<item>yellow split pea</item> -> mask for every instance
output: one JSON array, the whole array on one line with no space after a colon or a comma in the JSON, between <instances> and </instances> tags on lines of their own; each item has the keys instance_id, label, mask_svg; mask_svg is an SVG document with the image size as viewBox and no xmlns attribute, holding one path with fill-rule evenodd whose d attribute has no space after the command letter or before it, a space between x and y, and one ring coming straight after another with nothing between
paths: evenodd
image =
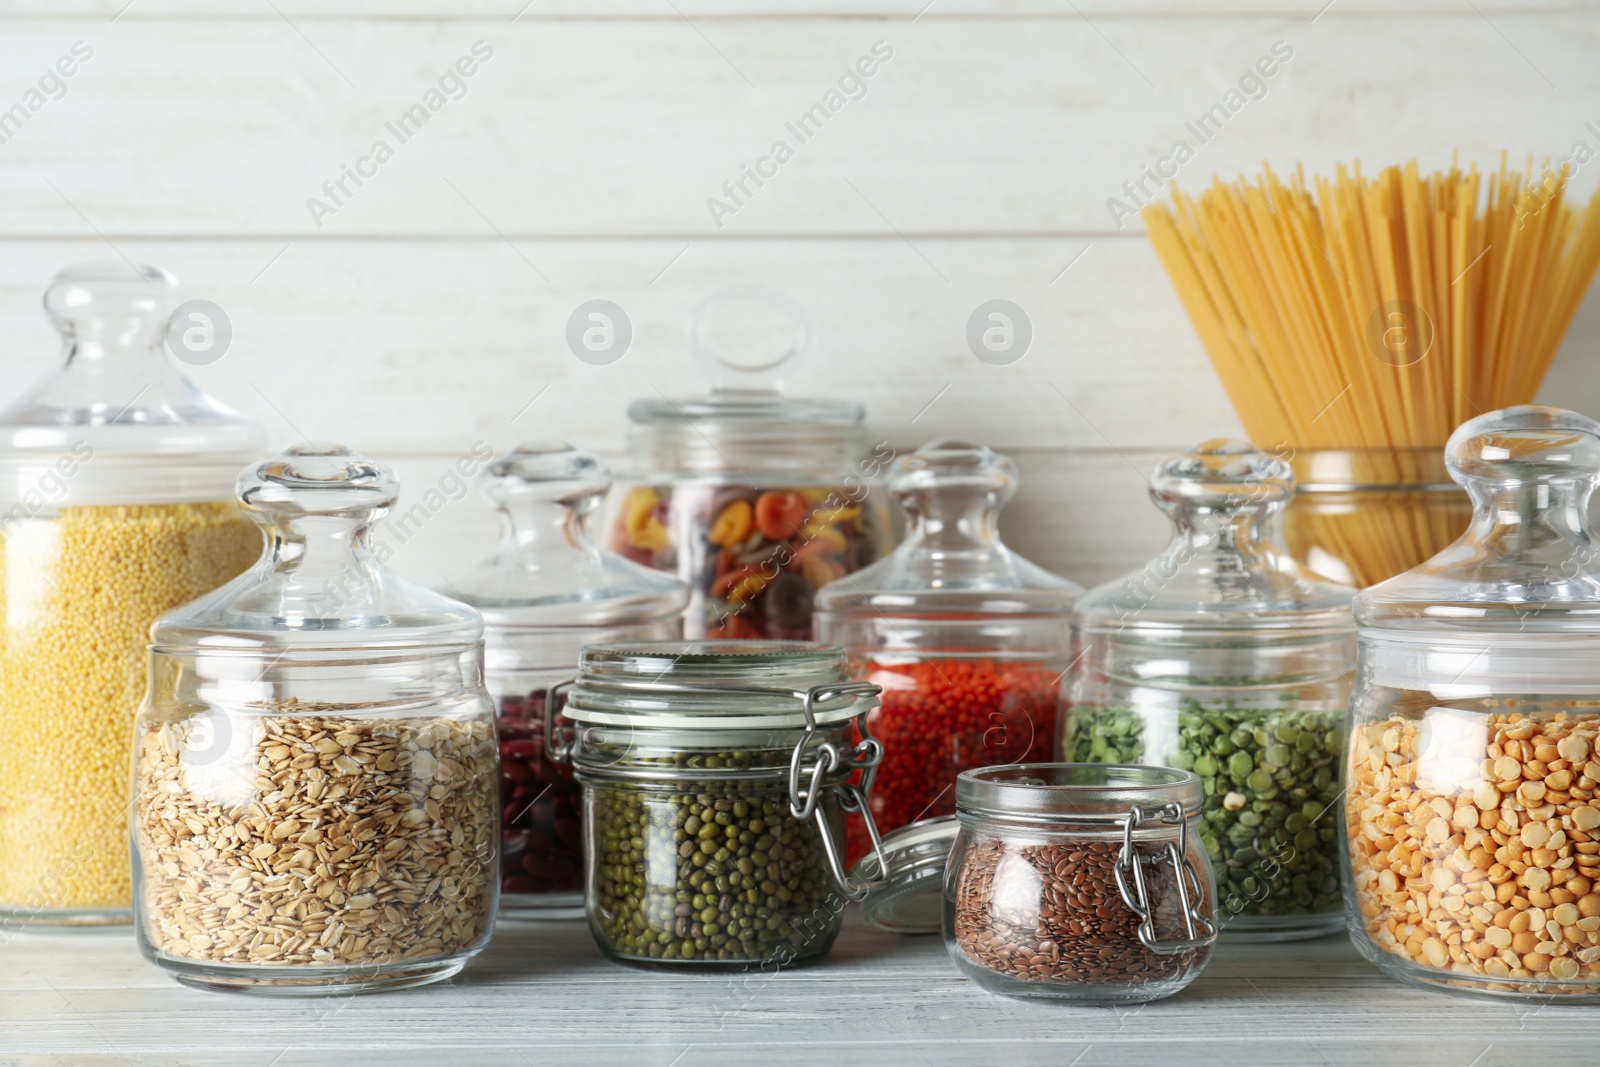
<instances>
[{"instance_id":1,"label":"yellow split pea","mask_svg":"<svg viewBox=\"0 0 1600 1067\"><path fill-rule=\"evenodd\" d=\"M232 503L66 507L56 517L25 520L0 539L0 907L48 918L56 910L129 908L131 902L128 836L133 721L146 684L148 628L158 615L214 589L246 569L261 554L260 532Z\"/></svg>"}]
</instances>

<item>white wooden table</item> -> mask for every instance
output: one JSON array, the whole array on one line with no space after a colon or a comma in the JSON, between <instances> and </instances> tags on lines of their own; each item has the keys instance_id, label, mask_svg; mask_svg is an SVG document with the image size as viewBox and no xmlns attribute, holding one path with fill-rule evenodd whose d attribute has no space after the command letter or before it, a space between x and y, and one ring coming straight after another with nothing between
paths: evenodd
<instances>
[{"instance_id":1,"label":"white wooden table","mask_svg":"<svg viewBox=\"0 0 1600 1067\"><path fill-rule=\"evenodd\" d=\"M1538 1067L1595 1063L1600 1043L1600 1008L1471 999L1410 989L1381 977L1340 937L1280 946L1222 946L1206 973L1184 993L1165 1002L1122 1008L1083 1008L1010 1000L986 994L952 969L937 938L907 938L876 932L853 916L829 959L819 966L777 975L678 976L619 967L601 959L582 923L504 923L490 948L450 984L362 997L272 1000L186 989L141 960L127 932L63 936L17 934L0 949L0 1064L219 1064L243 1067L392 1064L595 1065L818 1064L935 1067L959 1064L1069 1067L1219 1064L1398 1065L1402 1067Z\"/></svg>"}]
</instances>

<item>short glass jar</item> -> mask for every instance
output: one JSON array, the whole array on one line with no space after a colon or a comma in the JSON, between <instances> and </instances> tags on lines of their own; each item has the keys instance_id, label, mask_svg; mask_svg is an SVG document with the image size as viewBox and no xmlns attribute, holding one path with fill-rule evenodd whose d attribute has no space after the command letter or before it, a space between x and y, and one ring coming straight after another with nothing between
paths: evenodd
<instances>
[{"instance_id":1,"label":"short glass jar","mask_svg":"<svg viewBox=\"0 0 1600 1067\"><path fill-rule=\"evenodd\" d=\"M180 296L174 277L156 268L119 262L68 267L53 278L44 295L45 310L63 338L63 362L0 414L0 839L0 922L7 926L97 926L132 920L127 823L133 721L144 693L149 626L160 614L213 590L243 572L261 554L261 534L233 502L233 485L239 470L265 447L265 431L198 390L164 348L168 318Z\"/></svg>"},{"instance_id":2,"label":"short glass jar","mask_svg":"<svg viewBox=\"0 0 1600 1067\"><path fill-rule=\"evenodd\" d=\"M1468 491L1476 509L1468 534L1423 565L1357 595L1360 659L1346 772L1347 810L1346 896L1353 939L1361 953L1392 977L1455 991L1600 1003L1600 561L1589 505L1600 478L1600 422L1568 410L1528 405L1482 415L1458 427L1445 450L1451 474Z\"/></svg>"},{"instance_id":3,"label":"short glass jar","mask_svg":"<svg viewBox=\"0 0 1600 1067\"><path fill-rule=\"evenodd\" d=\"M871 802L877 828L886 834L927 817L954 813L956 776L966 768L1050 760L1056 741L1061 681L1072 659L1071 610L1083 587L1042 569L1009 549L999 535L999 514L1018 488L1018 472L1010 459L974 442L940 439L894 461L886 485L911 521L905 540L885 559L818 592L815 620L816 639L846 648L854 675L883 687L882 703L870 716L871 729L886 749ZM862 822L850 819L849 856L854 861L872 849Z\"/></svg>"},{"instance_id":4,"label":"short glass jar","mask_svg":"<svg viewBox=\"0 0 1600 1067\"><path fill-rule=\"evenodd\" d=\"M629 470L616 495L606 546L631 560L677 575L692 591L683 634L689 638L810 640L814 590L878 560L892 545L886 507L872 488L894 453L888 443L869 444L862 406L842 400L789 398L781 392L784 377L799 360L808 334L803 313L791 301L763 290L740 288L716 294L695 312L689 328L690 349L713 376L710 395L692 398L645 397L630 404ZM704 335L707 322L751 305L781 308L794 321L794 339L789 349L753 367L744 357L714 351Z\"/></svg>"},{"instance_id":5,"label":"short glass jar","mask_svg":"<svg viewBox=\"0 0 1600 1067\"><path fill-rule=\"evenodd\" d=\"M841 857L843 814L864 809L882 747L865 732L865 715L876 702L877 687L848 680L841 650L807 642L651 642L589 646L565 709L575 726L569 757L585 790L587 905L590 928L602 951L620 962L680 969L774 969L813 962L827 953L839 931L845 906L871 888L848 878Z\"/></svg>"},{"instance_id":6,"label":"short glass jar","mask_svg":"<svg viewBox=\"0 0 1600 1067\"><path fill-rule=\"evenodd\" d=\"M1283 537L1291 555L1312 571L1343 584L1361 589L1415 567L1454 541L1466 529L1472 514L1471 500L1449 477L1438 449L1399 449L1395 450L1314 450L1297 453L1290 460L1298 488L1282 519Z\"/></svg>"},{"instance_id":7,"label":"short glass jar","mask_svg":"<svg viewBox=\"0 0 1600 1067\"><path fill-rule=\"evenodd\" d=\"M282 995L354 992L435 982L456 973L492 935L497 889L498 771L492 706L483 681L481 619L472 608L436 595L387 571L374 559L369 529L398 499L392 472L338 445L306 443L240 474L238 501L267 534L267 551L251 570L220 589L161 617L152 628L149 691L134 728L133 876L136 932L143 955L188 985Z\"/></svg>"},{"instance_id":8,"label":"short glass jar","mask_svg":"<svg viewBox=\"0 0 1600 1067\"><path fill-rule=\"evenodd\" d=\"M531 918L581 918L583 914L582 790L568 765L548 757L544 729L546 704L560 699L559 684L575 678L584 644L679 638L689 591L673 578L602 550L593 542L589 524L611 484L610 470L596 457L562 442L524 445L488 464L481 479L486 494L501 512L503 535L495 554L449 586L449 591L481 612L485 622L485 677L497 707L501 781L501 915ZM571 729L555 703L557 730Z\"/></svg>"},{"instance_id":9,"label":"short glass jar","mask_svg":"<svg viewBox=\"0 0 1600 1067\"><path fill-rule=\"evenodd\" d=\"M1193 982L1208 961L1215 935L1215 891L1210 864L1196 837L1203 791L1194 773L1146 766L1035 764L964 771L956 783L959 831L951 848L944 888L944 938L959 970L988 990L1013 996L1084 1002L1142 1002L1168 997Z\"/></svg>"},{"instance_id":10,"label":"short glass jar","mask_svg":"<svg viewBox=\"0 0 1600 1067\"><path fill-rule=\"evenodd\" d=\"M1162 464L1151 476L1151 497L1173 520L1175 535L1162 554L1134 574L1087 592L1074 609L1080 652L1068 682L1063 757L1073 761L1162 764L1196 772L1205 792L1199 837L1217 870L1219 911L1230 939L1269 940L1318 936L1337 931L1344 921L1339 879L1339 767L1355 652L1352 589L1326 582L1276 549L1271 525L1294 491L1288 465L1240 441L1212 440Z\"/></svg>"}]
</instances>

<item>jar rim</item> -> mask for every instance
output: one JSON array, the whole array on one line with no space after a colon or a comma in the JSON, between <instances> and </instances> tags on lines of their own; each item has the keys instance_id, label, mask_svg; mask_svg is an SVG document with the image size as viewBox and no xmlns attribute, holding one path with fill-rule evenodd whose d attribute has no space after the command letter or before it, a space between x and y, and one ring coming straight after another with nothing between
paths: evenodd
<instances>
[{"instance_id":1,"label":"jar rim","mask_svg":"<svg viewBox=\"0 0 1600 1067\"><path fill-rule=\"evenodd\" d=\"M956 802L958 813L983 816L1015 817L1062 822L1112 822L1125 819L1131 810L1180 803L1186 819L1197 817L1204 797L1200 778L1191 771L1139 764L1035 763L978 768L962 772L957 779Z\"/></svg>"}]
</instances>

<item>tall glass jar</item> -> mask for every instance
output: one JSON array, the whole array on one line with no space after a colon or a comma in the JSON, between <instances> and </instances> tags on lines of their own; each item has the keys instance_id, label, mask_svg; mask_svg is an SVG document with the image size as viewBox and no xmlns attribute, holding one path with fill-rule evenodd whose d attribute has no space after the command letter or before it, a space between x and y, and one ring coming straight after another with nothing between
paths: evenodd
<instances>
[{"instance_id":1,"label":"tall glass jar","mask_svg":"<svg viewBox=\"0 0 1600 1067\"><path fill-rule=\"evenodd\" d=\"M1455 540L1466 529L1472 513L1470 498L1448 476L1441 452L1430 450L1318 450L1301 452L1290 458L1298 489L1281 522L1289 553L1310 569L1334 581L1362 589L1418 565Z\"/></svg>"},{"instance_id":2,"label":"tall glass jar","mask_svg":"<svg viewBox=\"0 0 1600 1067\"><path fill-rule=\"evenodd\" d=\"M431 982L451 976L486 943L492 931L497 894L498 774L492 705L483 680L481 619L472 608L429 592L382 568L371 552L370 528L394 506L399 487L389 470L339 445L307 443L247 470L239 476L238 500L268 536L266 552L253 568L228 585L159 619L152 630L149 694L135 726L133 833L136 931L144 955L186 984L267 994L351 992Z\"/></svg>"},{"instance_id":3,"label":"tall glass jar","mask_svg":"<svg viewBox=\"0 0 1600 1067\"><path fill-rule=\"evenodd\" d=\"M582 671L565 710L576 726L570 758L585 789L589 927L603 952L621 962L681 969L775 969L813 962L827 953L839 931L845 906L876 883L857 883L845 873L840 840L844 812L864 810L882 747L865 732L865 716L877 700L876 686L847 680L843 651L812 643L751 641L590 645L583 653Z\"/></svg>"},{"instance_id":4,"label":"tall glass jar","mask_svg":"<svg viewBox=\"0 0 1600 1067\"><path fill-rule=\"evenodd\" d=\"M1360 632L1360 664L1347 767L1347 896L1353 940L1365 956L1390 975L1416 983L1460 991L1600 1001L1600 546L1587 509L1600 477L1600 423L1571 411L1529 405L1485 414L1458 427L1445 451L1451 474L1469 493L1476 509L1468 534L1425 564L1359 594L1354 605Z\"/></svg>"},{"instance_id":5,"label":"tall glass jar","mask_svg":"<svg viewBox=\"0 0 1600 1067\"><path fill-rule=\"evenodd\" d=\"M629 405L631 472L619 492L607 547L633 560L677 575L692 590L684 631L692 639L810 639L814 590L877 560L891 545L885 509L870 488L894 454L887 442L869 445L862 406L836 400L788 398L781 394L782 376L797 360L805 339L804 315L790 303L769 293L736 290L714 296L691 320L690 347L713 374L711 395L695 399L643 398ZM755 368L712 353L700 332L707 318L729 304L777 300L795 319L796 339L791 349Z\"/></svg>"},{"instance_id":6,"label":"tall glass jar","mask_svg":"<svg viewBox=\"0 0 1600 1067\"><path fill-rule=\"evenodd\" d=\"M1097 762L1163 764L1197 773L1205 793L1199 836L1217 871L1219 910L1230 938L1260 940L1320 936L1344 924L1339 885L1338 775L1345 714L1354 668L1353 590L1321 580L1275 548L1271 526L1294 492L1288 464L1243 442L1217 439L1163 463L1151 476L1151 497L1173 519L1174 537L1161 555L1133 574L1088 592L1074 613L1081 653L1070 676L1063 736L1065 759Z\"/></svg>"},{"instance_id":7,"label":"tall glass jar","mask_svg":"<svg viewBox=\"0 0 1600 1067\"><path fill-rule=\"evenodd\" d=\"M887 833L918 820L954 813L956 775L972 767L1049 760L1056 744L1060 681L1071 660L1070 613L1083 588L1023 560L1003 543L998 532L999 513L1016 489L1018 476L1012 461L979 444L942 439L894 462L887 486L911 521L906 540L886 559L818 593L815 636L848 650L851 673L883 688L882 703L868 721L886 749L871 802L877 828ZM850 859L866 855L871 845L863 823L851 820Z\"/></svg>"},{"instance_id":8,"label":"tall glass jar","mask_svg":"<svg viewBox=\"0 0 1600 1067\"><path fill-rule=\"evenodd\" d=\"M1216 891L1207 857L1196 840L1202 787L1193 773L1157 767L1040 764L985 768L962 773L956 785L959 830L951 846L944 885L943 931L947 947L958 969L989 991L1022 997L1095 1003L1149 1001L1173 995L1195 979L1208 961L1216 933Z\"/></svg>"},{"instance_id":9,"label":"tall glass jar","mask_svg":"<svg viewBox=\"0 0 1600 1067\"><path fill-rule=\"evenodd\" d=\"M481 612L485 623L486 678L497 707L501 782L501 915L541 918L583 917L582 791L568 765L549 757L544 730L546 702L556 700L556 729L566 732L571 726L560 713L560 683L575 678L584 644L679 638L688 589L674 579L599 549L593 542L589 524L611 484L610 470L597 458L564 443L525 445L489 464L482 478L483 489L502 514L503 536L496 553L449 587L451 592Z\"/></svg>"},{"instance_id":10,"label":"tall glass jar","mask_svg":"<svg viewBox=\"0 0 1600 1067\"><path fill-rule=\"evenodd\" d=\"M260 553L261 535L233 504L232 483L239 469L265 445L262 429L199 392L161 351L168 314L177 300L176 281L162 270L118 264L75 266L59 273L43 295L46 312L63 336L64 362L0 415L0 838L0 923L88 926L131 921L127 820L133 720L145 687L147 629L158 614L210 591L242 572Z\"/></svg>"}]
</instances>

